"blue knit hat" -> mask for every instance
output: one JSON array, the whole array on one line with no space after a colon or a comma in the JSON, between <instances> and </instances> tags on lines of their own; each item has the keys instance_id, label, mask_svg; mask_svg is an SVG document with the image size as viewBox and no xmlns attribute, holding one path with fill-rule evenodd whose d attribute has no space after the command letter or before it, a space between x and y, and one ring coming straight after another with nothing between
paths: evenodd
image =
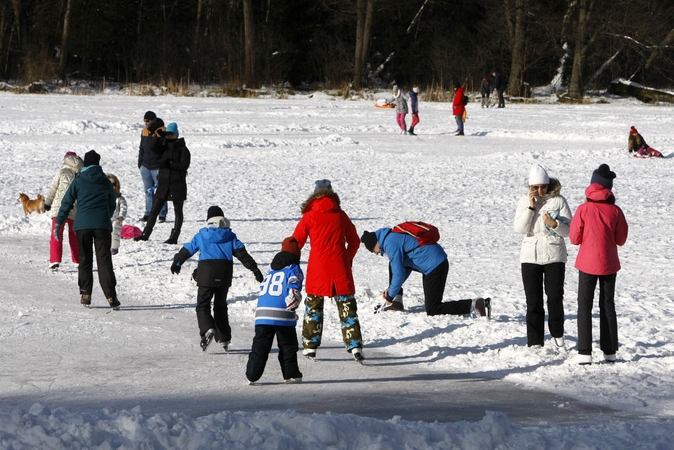
<instances>
[{"instance_id":1,"label":"blue knit hat","mask_svg":"<svg viewBox=\"0 0 674 450\"><path fill-rule=\"evenodd\" d=\"M607 164L601 164L598 169L594 169L591 179L591 184L596 183L600 184L607 189L612 191L613 181L616 177L616 174L611 170Z\"/></svg>"},{"instance_id":2,"label":"blue knit hat","mask_svg":"<svg viewBox=\"0 0 674 450\"><path fill-rule=\"evenodd\" d=\"M174 134L177 138L179 136L179 132L177 124L174 122L167 124L165 132L168 133L166 134L170 133Z\"/></svg>"}]
</instances>

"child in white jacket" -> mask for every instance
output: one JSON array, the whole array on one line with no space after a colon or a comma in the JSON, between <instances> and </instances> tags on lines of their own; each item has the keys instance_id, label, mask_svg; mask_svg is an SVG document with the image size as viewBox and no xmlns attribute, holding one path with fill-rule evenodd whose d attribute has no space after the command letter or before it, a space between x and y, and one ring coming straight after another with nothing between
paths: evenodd
<instances>
[{"instance_id":1,"label":"child in white jacket","mask_svg":"<svg viewBox=\"0 0 674 450\"><path fill-rule=\"evenodd\" d=\"M127 214L127 203L120 190L120 184L118 178L113 174L107 174L107 178L111 181L116 193L116 206L115 211L111 219L113 227L111 245L111 255L115 255L118 254L120 243L120 236L123 222Z\"/></svg>"}]
</instances>

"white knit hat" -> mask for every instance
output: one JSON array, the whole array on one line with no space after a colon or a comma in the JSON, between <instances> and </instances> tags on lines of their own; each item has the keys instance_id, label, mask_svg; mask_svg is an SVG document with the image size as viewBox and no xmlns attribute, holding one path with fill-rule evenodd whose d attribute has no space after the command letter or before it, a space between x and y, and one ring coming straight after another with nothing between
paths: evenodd
<instances>
[{"instance_id":1,"label":"white knit hat","mask_svg":"<svg viewBox=\"0 0 674 450\"><path fill-rule=\"evenodd\" d=\"M538 164L534 164L531 168L529 176L529 186L538 185L542 185L549 184L550 180L547 172L542 166Z\"/></svg>"}]
</instances>

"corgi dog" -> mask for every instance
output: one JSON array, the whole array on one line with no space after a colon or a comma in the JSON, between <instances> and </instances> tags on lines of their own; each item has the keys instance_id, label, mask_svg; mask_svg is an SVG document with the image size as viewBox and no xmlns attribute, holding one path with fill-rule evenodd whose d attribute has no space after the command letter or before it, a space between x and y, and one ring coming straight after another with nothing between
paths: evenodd
<instances>
[{"instance_id":1,"label":"corgi dog","mask_svg":"<svg viewBox=\"0 0 674 450\"><path fill-rule=\"evenodd\" d=\"M27 218L30 214L34 211L40 214L43 212L44 201L44 197L40 194L38 194L37 199L31 200L26 194L22 193L19 196L18 201L22 203L24 213Z\"/></svg>"}]
</instances>

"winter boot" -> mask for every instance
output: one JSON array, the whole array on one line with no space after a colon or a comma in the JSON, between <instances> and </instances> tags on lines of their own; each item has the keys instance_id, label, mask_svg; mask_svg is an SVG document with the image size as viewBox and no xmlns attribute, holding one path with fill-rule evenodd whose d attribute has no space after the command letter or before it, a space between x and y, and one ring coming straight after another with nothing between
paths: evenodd
<instances>
[{"instance_id":1,"label":"winter boot","mask_svg":"<svg viewBox=\"0 0 674 450\"><path fill-rule=\"evenodd\" d=\"M411 126L408 131L408 134L411 135L415 135L414 131L414 127L412 126Z\"/></svg>"},{"instance_id":2,"label":"winter boot","mask_svg":"<svg viewBox=\"0 0 674 450\"><path fill-rule=\"evenodd\" d=\"M134 238L134 241L147 241L149 238L152 232L152 228L148 228L146 227L143 231L142 235Z\"/></svg>"},{"instance_id":3,"label":"winter boot","mask_svg":"<svg viewBox=\"0 0 674 450\"><path fill-rule=\"evenodd\" d=\"M81 304L86 307L90 307L91 303L91 295L86 294L82 294L81 297Z\"/></svg>"},{"instance_id":4,"label":"winter boot","mask_svg":"<svg viewBox=\"0 0 674 450\"><path fill-rule=\"evenodd\" d=\"M107 299L111 308L114 310L119 310L121 305L115 295L114 297L108 298Z\"/></svg>"},{"instance_id":5,"label":"winter boot","mask_svg":"<svg viewBox=\"0 0 674 450\"><path fill-rule=\"evenodd\" d=\"M175 229L175 228L171 230L171 232L170 237L163 243L168 244L172 244L174 245L178 243L178 238L180 234L180 229Z\"/></svg>"}]
</instances>

